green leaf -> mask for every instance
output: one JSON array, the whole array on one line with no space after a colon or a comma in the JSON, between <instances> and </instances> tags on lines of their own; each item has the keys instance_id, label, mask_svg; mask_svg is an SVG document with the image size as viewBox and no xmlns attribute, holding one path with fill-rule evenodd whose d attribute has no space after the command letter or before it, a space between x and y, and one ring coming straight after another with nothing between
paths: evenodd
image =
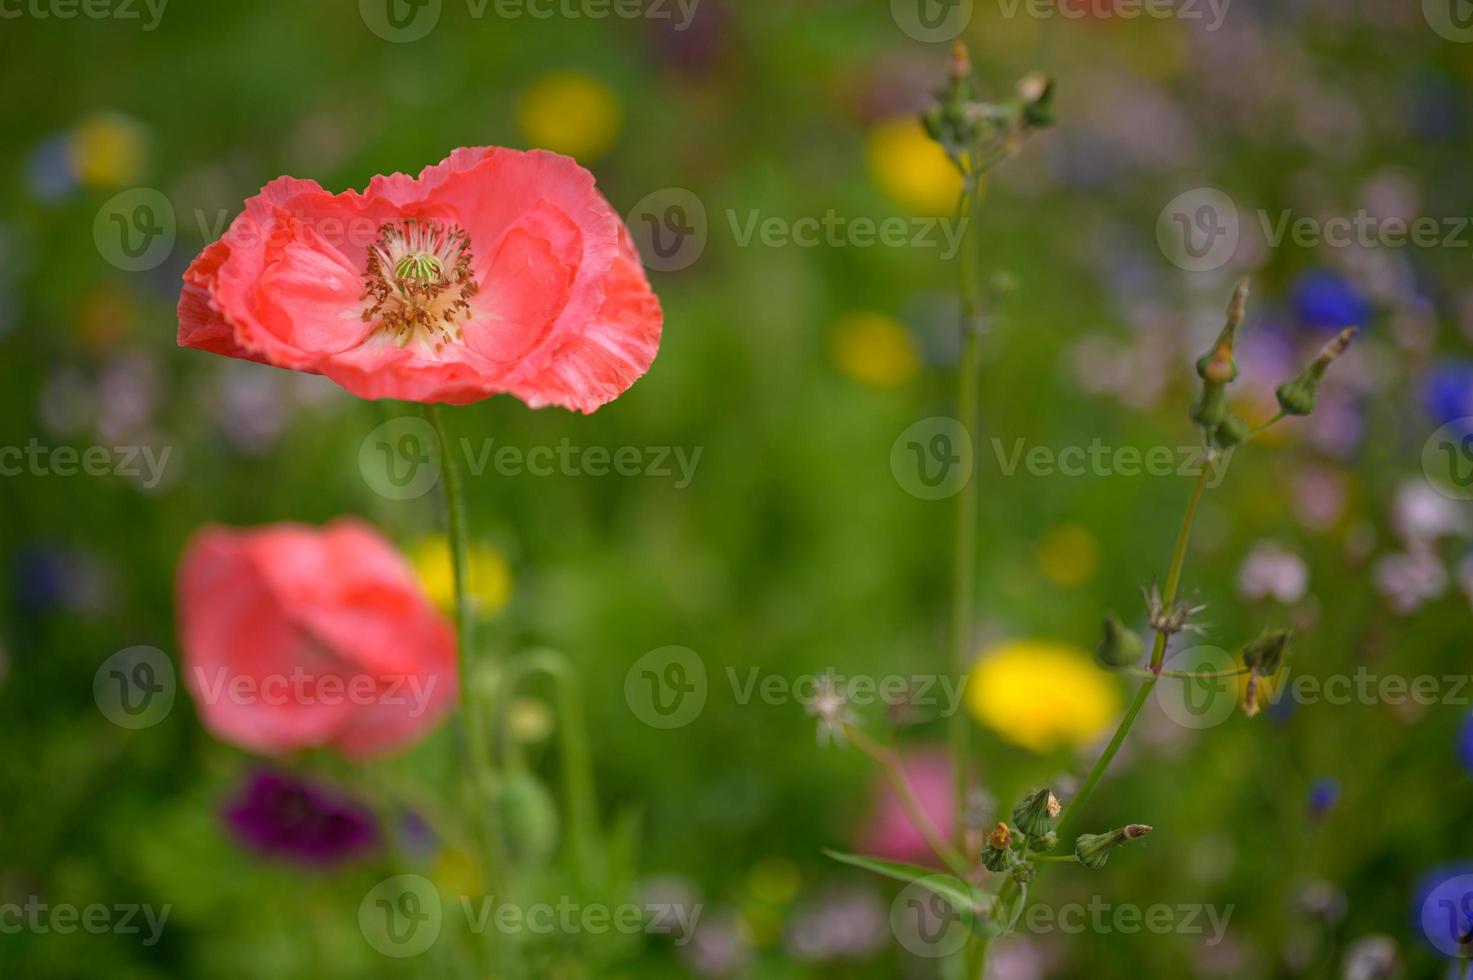
<instances>
[{"instance_id":1,"label":"green leaf","mask_svg":"<svg viewBox=\"0 0 1473 980\"><path fill-rule=\"evenodd\" d=\"M918 884L948 900L958 911L968 916L975 915L978 911L990 908L995 897L990 893L971 888L960 879L948 873L921 866L824 849L823 853L836 861L872 872L894 880Z\"/></svg>"}]
</instances>

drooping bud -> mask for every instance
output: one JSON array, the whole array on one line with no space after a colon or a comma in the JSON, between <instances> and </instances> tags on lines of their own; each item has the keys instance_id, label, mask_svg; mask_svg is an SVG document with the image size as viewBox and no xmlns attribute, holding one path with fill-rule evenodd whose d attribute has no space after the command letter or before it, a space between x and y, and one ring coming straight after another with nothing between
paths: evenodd
<instances>
[{"instance_id":1,"label":"drooping bud","mask_svg":"<svg viewBox=\"0 0 1473 980\"><path fill-rule=\"evenodd\" d=\"M1006 823L998 822L988 837L981 854L982 863L989 870L996 872L1005 870L1012 859L1010 847L1012 840L1012 834Z\"/></svg>"},{"instance_id":2,"label":"drooping bud","mask_svg":"<svg viewBox=\"0 0 1473 980\"><path fill-rule=\"evenodd\" d=\"M1045 852L1053 850L1058 844L1058 836L1056 832L1051 831L1041 836L1028 838L1028 845L1030 850L1038 852Z\"/></svg>"},{"instance_id":3,"label":"drooping bud","mask_svg":"<svg viewBox=\"0 0 1473 980\"><path fill-rule=\"evenodd\" d=\"M1090 869L1098 869L1104 866L1111 851L1127 842L1144 836L1151 831L1150 825L1132 824L1125 827L1102 834L1094 835L1081 835L1076 842L1075 855L1079 862Z\"/></svg>"},{"instance_id":4,"label":"drooping bud","mask_svg":"<svg viewBox=\"0 0 1473 980\"><path fill-rule=\"evenodd\" d=\"M1203 383L1201 392L1191 411L1191 418L1209 431L1217 429L1226 419L1226 405L1225 386L1237 378L1238 368L1233 356L1237 330L1244 317L1250 284L1246 278L1238 282L1227 310L1225 325L1211 347L1196 361L1196 370Z\"/></svg>"},{"instance_id":5,"label":"drooping bud","mask_svg":"<svg viewBox=\"0 0 1473 980\"><path fill-rule=\"evenodd\" d=\"M1213 433L1213 441L1218 447L1227 449L1236 447L1246 440L1251 431L1247 422L1236 415L1228 415L1216 428Z\"/></svg>"},{"instance_id":6,"label":"drooping bud","mask_svg":"<svg viewBox=\"0 0 1473 980\"><path fill-rule=\"evenodd\" d=\"M1054 823L1061 811L1061 805L1055 796L1045 787L1035 791L1018 804L1013 813L1014 819L1022 833L1030 837L1041 837L1053 830Z\"/></svg>"},{"instance_id":7,"label":"drooping bud","mask_svg":"<svg viewBox=\"0 0 1473 980\"><path fill-rule=\"evenodd\" d=\"M1263 676L1272 676L1277 672L1288 649L1292 634L1292 630L1281 628L1265 630L1245 646L1242 654L1244 665L1250 668L1253 673Z\"/></svg>"},{"instance_id":8,"label":"drooping bud","mask_svg":"<svg viewBox=\"0 0 1473 980\"><path fill-rule=\"evenodd\" d=\"M1035 71L1027 74L1018 83L1017 91L1023 102L1023 120L1026 125L1032 127L1045 127L1053 125L1055 117L1052 105L1054 86L1052 78L1041 72Z\"/></svg>"},{"instance_id":9,"label":"drooping bud","mask_svg":"<svg viewBox=\"0 0 1473 980\"><path fill-rule=\"evenodd\" d=\"M1143 645L1139 634L1125 626L1115 613L1109 612L1104 618L1101 638L1096 650L1096 660L1102 667L1113 670L1138 664L1142 657Z\"/></svg>"},{"instance_id":10,"label":"drooping bud","mask_svg":"<svg viewBox=\"0 0 1473 980\"><path fill-rule=\"evenodd\" d=\"M1276 394L1281 409L1286 415L1306 416L1312 413L1315 406L1318 389L1330 364L1344 352L1357 332L1357 327L1348 327L1328 342L1317 357L1296 377L1278 387Z\"/></svg>"}]
</instances>

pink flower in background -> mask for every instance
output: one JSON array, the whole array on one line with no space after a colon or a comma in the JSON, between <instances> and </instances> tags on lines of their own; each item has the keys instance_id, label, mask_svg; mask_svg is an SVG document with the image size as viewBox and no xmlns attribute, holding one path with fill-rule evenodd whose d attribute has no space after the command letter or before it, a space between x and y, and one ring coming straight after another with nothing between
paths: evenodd
<instances>
[{"instance_id":1,"label":"pink flower in background","mask_svg":"<svg viewBox=\"0 0 1473 980\"><path fill-rule=\"evenodd\" d=\"M649 368L658 348L663 318L627 229L595 187L592 175L571 159L550 152L464 147L414 178L401 174L375 177L364 192L329 193L314 181L281 176L252 198L221 239L209 245L187 269L178 307L180 345L324 375L359 397L467 404L506 391L535 408L553 404L588 413L619 395Z\"/></svg>"},{"instance_id":2,"label":"pink flower in background","mask_svg":"<svg viewBox=\"0 0 1473 980\"><path fill-rule=\"evenodd\" d=\"M928 863L936 860L921 834L910 820L901 802L887 782L881 779L876 788L874 802L858 837L857 848L862 853L891 860L913 863ZM945 752L937 749L925 749L906 758L903 767L911 788L922 809L942 836L951 840L954 824L952 813L953 789L953 772Z\"/></svg>"},{"instance_id":3,"label":"pink flower in background","mask_svg":"<svg viewBox=\"0 0 1473 980\"><path fill-rule=\"evenodd\" d=\"M196 533L184 552L177 579L177 607L185 679L206 728L218 738L266 755L326 746L352 758L367 757L399 749L427 734L454 705L458 687L456 647L452 628L424 594L410 566L377 531L357 520L340 519L320 529L297 524L277 524L251 530L210 526Z\"/></svg>"}]
</instances>

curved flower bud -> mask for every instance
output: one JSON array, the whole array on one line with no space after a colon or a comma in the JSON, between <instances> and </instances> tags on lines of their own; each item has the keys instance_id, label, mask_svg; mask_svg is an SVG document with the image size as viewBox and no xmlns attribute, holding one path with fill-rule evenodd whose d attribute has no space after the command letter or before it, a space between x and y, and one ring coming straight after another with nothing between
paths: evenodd
<instances>
[{"instance_id":1,"label":"curved flower bud","mask_svg":"<svg viewBox=\"0 0 1473 980\"><path fill-rule=\"evenodd\" d=\"M1108 859L1109 853L1115 848L1127 842L1144 836L1152 830L1150 826L1138 824L1133 824L1102 834L1094 835L1086 834L1079 837L1076 842L1075 855L1079 862L1090 869L1098 869L1104 866Z\"/></svg>"}]
</instances>

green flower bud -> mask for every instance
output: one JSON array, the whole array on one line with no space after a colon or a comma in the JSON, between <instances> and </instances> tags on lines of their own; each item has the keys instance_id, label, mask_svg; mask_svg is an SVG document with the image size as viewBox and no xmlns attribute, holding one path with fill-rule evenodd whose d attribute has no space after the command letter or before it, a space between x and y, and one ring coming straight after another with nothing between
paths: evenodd
<instances>
[{"instance_id":1,"label":"green flower bud","mask_svg":"<svg viewBox=\"0 0 1473 980\"><path fill-rule=\"evenodd\" d=\"M1204 381L1199 399L1192 406L1190 417L1201 426L1213 431L1227 418L1227 410L1224 384L1211 381Z\"/></svg>"},{"instance_id":2,"label":"green flower bud","mask_svg":"<svg viewBox=\"0 0 1473 980\"><path fill-rule=\"evenodd\" d=\"M528 774L508 776L498 788L497 798L508 844L513 854L528 861L544 861L551 855L557 844L559 818L556 804L541 782Z\"/></svg>"},{"instance_id":3,"label":"green flower bud","mask_svg":"<svg viewBox=\"0 0 1473 980\"><path fill-rule=\"evenodd\" d=\"M1128 841L1145 836L1152 828L1146 825L1132 824L1122 828L1099 835L1081 835L1076 842L1075 854L1078 861L1086 867L1096 870L1103 867L1107 861L1110 851Z\"/></svg>"},{"instance_id":4,"label":"green flower bud","mask_svg":"<svg viewBox=\"0 0 1473 980\"><path fill-rule=\"evenodd\" d=\"M1213 436L1215 444L1222 448L1233 448L1244 442L1250 433L1250 427L1246 421L1235 415L1230 415L1220 423L1214 431Z\"/></svg>"},{"instance_id":5,"label":"green flower bud","mask_svg":"<svg viewBox=\"0 0 1473 980\"><path fill-rule=\"evenodd\" d=\"M1013 813L1014 819L1022 833L1030 837L1041 837L1053 830L1053 824L1061 812L1061 806L1058 800L1046 787L1035 791L1018 804Z\"/></svg>"},{"instance_id":6,"label":"green flower bud","mask_svg":"<svg viewBox=\"0 0 1473 980\"><path fill-rule=\"evenodd\" d=\"M1051 831L1046 834L1038 837L1032 837L1028 838L1028 845L1031 850L1038 852L1045 852L1053 850L1058 845L1058 836L1056 832Z\"/></svg>"},{"instance_id":7,"label":"green flower bud","mask_svg":"<svg viewBox=\"0 0 1473 980\"><path fill-rule=\"evenodd\" d=\"M1036 871L1033 865L1026 863L1018 863L1011 868L1011 877L1020 884L1025 884L1031 881L1035 875Z\"/></svg>"},{"instance_id":8,"label":"green flower bud","mask_svg":"<svg viewBox=\"0 0 1473 980\"><path fill-rule=\"evenodd\" d=\"M1010 848L1014 838L1006 823L999 822L988 837L981 854L982 863L989 870L996 872L1005 870L1013 860Z\"/></svg>"},{"instance_id":9,"label":"green flower bud","mask_svg":"<svg viewBox=\"0 0 1473 980\"><path fill-rule=\"evenodd\" d=\"M1278 387L1276 394L1280 406L1284 414L1302 416L1311 414L1315 406L1318 389L1330 364L1344 352L1358 329L1350 326L1326 344L1318 356L1296 377Z\"/></svg>"},{"instance_id":10,"label":"green flower bud","mask_svg":"<svg viewBox=\"0 0 1473 980\"><path fill-rule=\"evenodd\" d=\"M1280 628L1266 630L1246 645L1243 651L1243 663L1258 675L1271 676L1277 672L1288 649L1292 634L1292 630Z\"/></svg>"},{"instance_id":11,"label":"green flower bud","mask_svg":"<svg viewBox=\"0 0 1473 980\"><path fill-rule=\"evenodd\" d=\"M1140 662L1143 651L1143 645L1139 634L1125 626L1114 612L1108 612L1104 619L1101 639L1096 649L1096 661L1105 669L1115 669L1132 666Z\"/></svg>"}]
</instances>

